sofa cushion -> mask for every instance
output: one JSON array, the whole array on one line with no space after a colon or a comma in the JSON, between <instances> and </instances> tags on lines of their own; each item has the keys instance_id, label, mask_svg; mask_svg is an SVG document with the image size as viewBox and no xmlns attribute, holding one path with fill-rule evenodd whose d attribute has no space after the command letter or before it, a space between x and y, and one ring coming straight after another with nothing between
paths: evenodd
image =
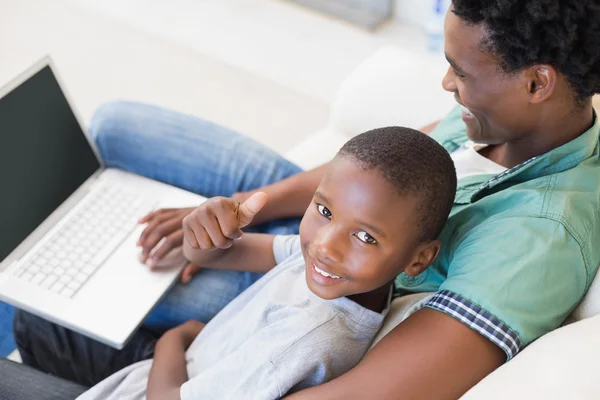
<instances>
[{"instance_id":1,"label":"sofa cushion","mask_svg":"<svg viewBox=\"0 0 600 400\"><path fill-rule=\"evenodd\" d=\"M541 399L547 400L584 399L600 399L600 386L597 381L598 369L597 364L600 359L600 340L598 339L600 330L600 315L556 330L546 335L534 342L509 362L501 367L478 384L464 396L461 400L507 400L522 400Z\"/></svg>"}]
</instances>

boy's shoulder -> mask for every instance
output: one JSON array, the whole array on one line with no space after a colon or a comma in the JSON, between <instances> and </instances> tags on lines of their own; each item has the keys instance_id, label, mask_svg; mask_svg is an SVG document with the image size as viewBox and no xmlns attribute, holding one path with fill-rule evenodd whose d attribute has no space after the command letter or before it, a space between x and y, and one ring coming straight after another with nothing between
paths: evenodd
<instances>
[{"instance_id":1,"label":"boy's shoulder","mask_svg":"<svg viewBox=\"0 0 600 400\"><path fill-rule=\"evenodd\" d=\"M301 243L299 235L276 235L273 241L273 252L276 263L280 264L287 259L291 257L296 257L301 256Z\"/></svg>"}]
</instances>

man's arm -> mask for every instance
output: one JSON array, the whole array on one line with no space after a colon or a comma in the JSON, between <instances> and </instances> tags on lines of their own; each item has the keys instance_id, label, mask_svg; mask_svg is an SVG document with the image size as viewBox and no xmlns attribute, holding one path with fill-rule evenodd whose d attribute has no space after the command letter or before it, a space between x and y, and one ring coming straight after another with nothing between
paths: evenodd
<instances>
[{"instance_id":1,"label":"man's arm","mask_svg":"<svg viewBox=\"0 0 600 400\"><path fill-rule=\"evenodd\" d=\"M440 122L439 120L438 120L421 128L420 131L428 135L435 129Z\"/></svg>"},{"instance_id":2,"label":"man's arm","mask_svg":"<svg viewBox=\"0 0 600 400\"><path fill-rule=\"evenodd\" d=\"M423 400L456 399L505 362L506 356L503 351L481 335L457 320L439 311L425 308L406 319L382 339L364 358L356 367L342 376L325 384L296 393L286 398L292 400L378 399L416 399Z\"/></svg>"}]
</instances>

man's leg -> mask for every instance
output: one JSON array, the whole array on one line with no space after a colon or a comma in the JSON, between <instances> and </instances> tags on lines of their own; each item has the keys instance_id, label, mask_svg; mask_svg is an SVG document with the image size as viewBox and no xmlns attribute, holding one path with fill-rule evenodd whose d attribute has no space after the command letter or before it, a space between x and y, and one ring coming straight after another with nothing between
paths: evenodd
<instances>
[{"instance_id":1,"label":"man's leg","mask_svg":"<svg viewBox=\"0 0 600 400\"><path fill-rule=\"evenodd\" d=\"M271 150L247 137L199 118L144 104L128 102L112 102L101 107L94 116L89 130L107 166L121 169L174 185L207 197L220 196L230 196L234 193L252 190L278 181L298 173L302 170ZM163 331L191 319L207 322L229 302L259 278L259 274L234 271L204 270L187 285L177 285L157 307L147 320L147 325L158 331ZM298 232L300 218L267 223L254 230L276 234L294 234Z\"/></svg>"},{"instance_id":2,"label":"man's leg","mask_svg":"<svg viewBox=\"0 0 600 400\"><path fill-rule=\"evenodd\" d=\"M12 332L12 320L14 312L14 308L6 303L0 302L0 357L7 357L15 349L15 345Z\"/></svg>"},{"instance_id":3,"label":"man's leg","mask_svg":"<svg viewBox=\"0 0 600 400\"><path fill-rule=\"evenodd\" d=\"M119 370L136 362L153 358L155 344L158 338L153 332L145 328L141 328L128 343L123 350L118 350L61 327L24 311L17 309L14 320L14 329L17 345L24 364L28 365L87 387L92 386Z\"/></svg>"},{"instance_id":4,"label":"man's leg","mask_svg":"<svg viewBox=\"0 0 600 400\"><path fill-rule=\"evenodd\" d=\"M108 167L122 169L176 186L207 197L230 196L236 192L247 191L261 187L299 173L301 169L271 150L247 137L199 118L144 104L128 102L113 102L102 106L93 117L89 130L90 135L97 145L103 159Z\"/></svg>"},{"instance_id":5,"label":"man's leg","mask_svg":"<svg viewBox=\"0 0 600 400\"><path fill-rule=\"evenodd\" d=\"M74 400L86 390L86 388L75 383L42 372L25 365L15 363L9 360L0 358L0 399L21 400Z\"/></svg>"}]
</instances>

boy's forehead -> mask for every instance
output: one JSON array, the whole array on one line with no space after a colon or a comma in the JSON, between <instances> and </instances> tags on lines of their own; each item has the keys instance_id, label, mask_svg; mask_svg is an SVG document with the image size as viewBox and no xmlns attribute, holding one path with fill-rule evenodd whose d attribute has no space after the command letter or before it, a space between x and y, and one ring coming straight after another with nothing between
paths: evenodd
<instances>
[{"instance_id":1,"label":"boy's forehead","mask_svg":"<svg viewBox=\"0 0 600 400\"><path fill-rule=\"evenodd\" d=\"M336 207L338 213L343 212L355 219L365 220L382 225L396 224L400 222L407 222L415 214L417 203L414 196L400 194L397 188L393 185L376 169L365 169L357 161L344 157L336 157L329 168L317 191L316 195Z\"/></svg>"}]
</instances>

